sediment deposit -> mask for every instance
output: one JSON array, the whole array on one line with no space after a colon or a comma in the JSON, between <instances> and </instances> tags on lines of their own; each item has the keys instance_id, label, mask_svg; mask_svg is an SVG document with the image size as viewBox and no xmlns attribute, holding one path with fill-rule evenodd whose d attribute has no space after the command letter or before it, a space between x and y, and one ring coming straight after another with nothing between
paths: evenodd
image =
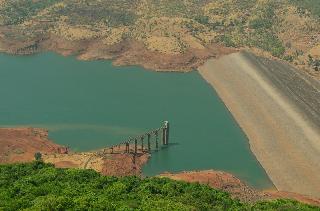
<instances>
[{"instance_id":1,"label":"sediment deposit","mask_svg":"<svg viewBox=\"0 0 320 211\"><path fill-rule=\"evenodd\" d=\"M89 152L72 152L67 148L54 143L48 139L48 130L37 128L0 128L0 164L32 162L35 158L35 153L40 152L42 155L43 162L52 163L58 168L69 168L92 169L103 174L103 175L116 176L141 175L142 167L148 160L149 157L148 153L139 151L137 155L123 153L124 149L119 148L112 153L108 152L108 149Z\"/></svg>"}]
</instances>

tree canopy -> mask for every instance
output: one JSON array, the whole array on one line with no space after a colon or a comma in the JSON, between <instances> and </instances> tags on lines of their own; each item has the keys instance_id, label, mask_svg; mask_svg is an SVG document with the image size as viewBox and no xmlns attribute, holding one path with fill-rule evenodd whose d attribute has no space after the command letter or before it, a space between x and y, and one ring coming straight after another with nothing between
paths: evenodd
<instances>
[{"instance_id":1,"label":"tree canopy","mask_svg":"<svg viewBox=\"0 0 320 211\"><path fill-rule=\"evenodd\" d=\"M155 177L143 179L136 177L124 177L120 178L103 176L92 170L66 169L58 169L50 164L45 164L41 161L37 161L32 163L26 164L4 165L0 167L0 210L107 210L320 210L317 208L294 201L288 200L279 200L268 202L261 202L254 204L247 204L233 199L226 193L211 188L205 185L175 181L168 179Z\"/></svg>"}]
</instances>

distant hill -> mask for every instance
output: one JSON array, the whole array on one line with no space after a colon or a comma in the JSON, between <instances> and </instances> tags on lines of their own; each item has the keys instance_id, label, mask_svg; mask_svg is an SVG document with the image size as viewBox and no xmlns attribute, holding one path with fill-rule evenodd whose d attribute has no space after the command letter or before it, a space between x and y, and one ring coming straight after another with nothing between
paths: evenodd
<instances>
[{"instance_id":1,"label":"distant hill","mask_svg":"<svg viewBox=\"0 0 320 211\"><path fill-rule=\"evenodd\" d=\"M237 200L232 199L229 194L213 189L206 185L202 185L193 183L180 182L162 178L153 178L141 179L137 177L124 177L120 178L112 177L105 177L91 170L63 169L56 169L51 165L40 162L35 162L28 164L21 164L0 166L0 210L91 210L289 210L319 210L319 208L289 200L280 200L260 202L253 204L243 203Z\"/></svg>"},{"instance_id":2,"label":"distant hill","mask_svg":"<svg viewBox=\"0 0 320 211\"><path fill-rule=\"evenodd\" d=\"M0 0L0 51L19 54L27 54L45 50L52 50L65 54L77 54L83 59L117 58L119 64L140 64L155 69L175 69L190 70L202 64L207 58L229 53L228 48L238 49L245 48L250 48L257 53L280 58L303 68L309 68L314 75L320 68L320 5L319 0L214 0L210 1L206 0L106 0L102 1L92 0ZM169 60L175 56L175 61Z\"/></svg>"}]
</instances>

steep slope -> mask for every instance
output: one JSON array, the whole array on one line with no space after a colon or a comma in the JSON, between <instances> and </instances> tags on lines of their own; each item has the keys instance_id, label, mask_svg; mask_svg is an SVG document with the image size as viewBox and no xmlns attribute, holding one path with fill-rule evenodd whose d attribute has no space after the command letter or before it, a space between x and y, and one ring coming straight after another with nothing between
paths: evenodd
<instances>
[{"instance_id":1,"label":"steep slope","mask_svg":"<svg viewBox=\"0 0 320 211\"><path fill-rule=\"evenodd\" d=\"M320 82L284 63L261 58L244 52L234 54L217 59L209 61L199 69L201 74L215 89L248 137L251 149L264 168L278 190L294 192L320 197L320 141Z\"/></svg>"}]
</instances>

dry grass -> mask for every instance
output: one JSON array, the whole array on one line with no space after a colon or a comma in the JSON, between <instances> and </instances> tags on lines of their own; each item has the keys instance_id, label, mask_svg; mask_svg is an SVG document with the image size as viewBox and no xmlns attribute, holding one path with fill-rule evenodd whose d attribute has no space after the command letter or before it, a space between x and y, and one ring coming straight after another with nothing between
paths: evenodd
<instances>
[{"instance_id":1,"label":"dry grass","mask_svg":"<svg viewBox=\"0 0 320 211\"><path fill-rule=\"evenodd\" d=\"M263 0L240 1L234 0L194 1L188 0L184 1L170 0L157 1L151 0L138 0L133 4L130 0L88 1L71 0L49 1L35 1L31 4L26 1L0 0L0 24L10 26L4 38L9 42L20 43L19 46L23 46L48 34L72 42L83 41L87 42L99 40L105 48L130 40L142 43L150 54L155 53L167 55L182 55L194 49L207 50L213 44L221 44L228 47L257 49L270 57L275 56L281 59L285 59L304 68L308 68L307 60L309 54L317 56L317 47L320 42L320 20L311 14L311 11L304 11L291 1ZM6 47L0 47L5 51L12 52L17 51L11 43ZM106 55L100 55L101 58L110 58Z\"/></svg>"}]
</instances>

